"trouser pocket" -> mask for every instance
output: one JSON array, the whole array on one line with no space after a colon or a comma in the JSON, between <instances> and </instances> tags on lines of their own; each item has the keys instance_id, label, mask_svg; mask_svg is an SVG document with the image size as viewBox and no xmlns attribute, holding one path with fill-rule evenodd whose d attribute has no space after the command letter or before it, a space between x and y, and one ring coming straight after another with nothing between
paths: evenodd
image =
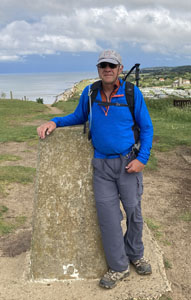
<instances>
[{"instance_id":1,"label":"trouser pocket","mask_svg":"<svg viewBox=\"0 0 191 300\"><path fill-rule=\"evenodd\" d=\"M137 184L137 196L140 201L141 199L141 197L143 193L143 177L141 172L136 174Z\"/></svg>"}]
</instances>

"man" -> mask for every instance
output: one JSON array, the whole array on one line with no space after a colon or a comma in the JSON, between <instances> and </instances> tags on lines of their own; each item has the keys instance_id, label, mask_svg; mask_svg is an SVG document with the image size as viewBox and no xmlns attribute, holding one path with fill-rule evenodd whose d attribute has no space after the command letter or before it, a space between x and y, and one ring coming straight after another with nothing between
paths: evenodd
<instances>
[{"instance_id":1,"label":"man","mask_svg":"<svg viewBox=\"0 0 191 300\"><path fill-rule=\"evenodd\" d=\"M83 91L79 103L74 113L64 117L57 117L39 127L37 130L39 137L43 139L55 129L58 127L82 124L89 119L93 148L94 146L94 157L92 161L93 167L93 185L97 211L102 237L104 250L109 268L108 272L100 279L100 286L106 288L113 288L121 280L129 275L130 267L130 261L140 275L152 274L151 266L144 258L144 248L142 240L142 236L143 222L141 210L141 198L143 190L142 176L142 172L149 158L150 152L152 145L153 130L152 123L147 108L140 90L134 85L134 113L136 122L140 129L140 148L137 156L132 155L132 148L135 142L133 129L134 121L126 101L125 92L125 83L119 77L123 69L121 56L113 50L105 50L100 54L97 65L99 76L101 80L101 84L96 97L96 102L88 109L90 87L88 85ZM122 214L120 208L120 200L127 216L127 229L124 237L121 226ZM118 105L108 105L104 102L118 103Z\"/></svg>"}]
</instances>

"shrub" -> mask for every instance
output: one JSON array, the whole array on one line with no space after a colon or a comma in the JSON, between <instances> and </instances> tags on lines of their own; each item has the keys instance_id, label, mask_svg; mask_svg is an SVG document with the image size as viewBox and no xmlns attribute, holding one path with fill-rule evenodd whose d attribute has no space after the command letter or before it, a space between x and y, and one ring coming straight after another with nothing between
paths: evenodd
<instances>
[{"instance_id":1,"label":"shrub","mask_svg":"<svg viewBox=\"0 0 191 300\"><path fill-rule=\"evenodd\" d=\"M43 104L43 98L37 98L36 101L38 103Z\"/></svg>"}]
</instances>

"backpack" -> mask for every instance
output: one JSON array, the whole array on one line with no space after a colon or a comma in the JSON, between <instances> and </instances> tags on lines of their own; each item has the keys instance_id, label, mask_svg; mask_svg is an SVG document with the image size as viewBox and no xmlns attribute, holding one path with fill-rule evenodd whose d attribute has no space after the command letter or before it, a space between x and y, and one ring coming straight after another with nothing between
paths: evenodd
<instances>
[{"instance_id":1,"label":"backpack","mask_svg":"<svg viewBox=\"0 0 191 300\"><path fill-rule=\"evenodd\" d=\"M98 91L101 87L101 80L94 82L89 90L89 99L90 101L88 103L88 115L91 111L91 108L94 102L100 104L98 105L111 106L128 106L132 116L134 123L134 124L132 127L133 133L134 131L135 144L139 144L140 129L135 119L134 110L134 84L130 82L126 81L125 86L125 92L126 100L127 104L118 103L104 102L97 101L96 98ZM91 138L91 131L89 130L88 136L88 140L92 139ZM84 134L86 131L86 124L84 124Z\"/></svg>"}]
</instances>

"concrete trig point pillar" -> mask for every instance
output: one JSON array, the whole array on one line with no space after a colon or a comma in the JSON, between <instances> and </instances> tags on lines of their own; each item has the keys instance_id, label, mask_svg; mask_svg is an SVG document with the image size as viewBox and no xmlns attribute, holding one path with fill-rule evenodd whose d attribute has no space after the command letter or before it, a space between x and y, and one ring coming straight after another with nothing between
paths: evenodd
<instances>
[{"instance_id":1,"label":"concrete trig point pillar","mask_svg":"<svg viewBox=\"0 0 191 300\"><path fill-rule=\"evenodd\" d=\"M48 137L44 140L40 142L38 158L37 184L36 189L33 230L33 235L31 255L31 272L32 278L36 280L43 279L59 279L57 280L70 279L97 278L101 276L107 269L97 218L92 188L92 179L91 158L93 153L91 145L87 140L87 136L82 134L82 127L66 127L61 129L57 129Z\"/></svg>"}]
</instances>

